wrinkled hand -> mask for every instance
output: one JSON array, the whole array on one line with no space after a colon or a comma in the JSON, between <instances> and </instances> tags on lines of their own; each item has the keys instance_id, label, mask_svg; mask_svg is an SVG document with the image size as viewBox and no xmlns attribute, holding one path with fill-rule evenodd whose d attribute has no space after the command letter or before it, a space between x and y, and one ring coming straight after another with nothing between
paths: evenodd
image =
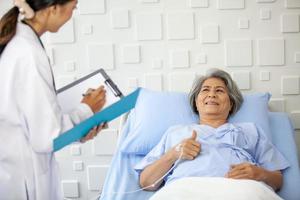
<instances>
[{"instance_id":1,"label":"wrinkled hand","mask_svg":"<svg viewBox=\"0 0 300 200\"><path fill-rule=\"evenodd\" d=\"M176 158L177 160L180 156L182 152L182 156L181 159L192 160L199 155L199 154L201 150L201 145L200 143L196 141L197 137L197 134L195 130L193 130L192 135L190 138L185 139L179 144L172 148L172 152L173 151Z\"/></svg>"},{"instance_id":2,"label":"wrinkled hand","mask_svg":"<svg viewBox=\"0 0 300 200\"><path fill-rule=\"evenodd\" d=\"M98 135L99 132L103 129L107 128L107 123L102 123L101 125L97 126L96 126L92 129L91 129L87 135L80 139L81 144L82 143L85 143L86 141L91 140Z\"/></svg>"},{"instance_id":3,"label":"wrinkled hand","mask_svg":"<svg viewBox=\"0 0 300 200\"><path fill-rule=\"evenodd\" d=\"M104 88L104 86L100 86L100 87L95 90L96 89L88 89L88 90L81 101L81 103L84 103L88 105L94 113L99 112L97 111L101 110L104 105L106 101L106 92Z\"/></svg>"},{"instance_id":4,"label":"wrinkled hand","mask_svg":"<svg viewBox=\"0 0 300 200\"><path fill-rule=\"evenodd\" d=\"M263 181L264 177L264 172L266 171L262 168L252 164L248 163L240 163L242 164L232 165L231 164L231 168L225 177L229 178L238 179L248 179L260 181Z\"/></svg>"}]
</instances>

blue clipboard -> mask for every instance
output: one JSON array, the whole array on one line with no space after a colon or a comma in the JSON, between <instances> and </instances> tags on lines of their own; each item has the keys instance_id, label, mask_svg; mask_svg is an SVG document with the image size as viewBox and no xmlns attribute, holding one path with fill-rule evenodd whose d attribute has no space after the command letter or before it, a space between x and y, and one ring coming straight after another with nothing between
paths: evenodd
<instances>
[{"instance_id":1,"label":"blue clipboard","mask_svg":"<svg viewBox=\"0 0 300 200\"><path fill-rule=\"evenodd\" d=\"M68 131L67 131L56 138L54 139L53 144L53 151L55 152L61 149L67 145L73 142L77 141L83 137L94 127L104 122L108 122L129 111L133 108L134 108L140 91L140 88L139 88L135 90L135 91L124 97L115 103L109 106L100 112L97 113L91 117L80 123Z\"/></svg>"}]
</instances>

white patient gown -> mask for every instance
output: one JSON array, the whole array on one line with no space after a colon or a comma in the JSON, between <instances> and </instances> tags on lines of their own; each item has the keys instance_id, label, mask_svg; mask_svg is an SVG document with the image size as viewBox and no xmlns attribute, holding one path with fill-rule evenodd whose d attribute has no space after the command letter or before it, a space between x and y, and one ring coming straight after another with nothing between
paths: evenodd
<instances>
[{"instance_id":1,"label":"white patient gown","mask_svg":"<svg viewBox=\"0 0 300 200\"><path fill-rule=\"evenodd\" d=\"M57 102L50 65L44 50L36 35L30 27L22 23L18 23L17 32L13 39L7 45L0 58L0 168L0 200L21 200L26 199L35 200L53 200L62 199L61 192L61 186L56 162L52 151L53 139L63 132L73 127L73 125L85 119L93 114L87 105L82 104L70 114L62 114Z\"/></svg>"},{"instance_id":2,"label":"white patient gown","mask_svg":"<svg viewBox=\"0 0 300 200\"><path fill-rule=\"evenodd\" d=\"M140 173L144 168L158 159L171 148L178 144L184 139L191 137L193 129L197 132L197 140L201 145L201 153L193 160L185 160L178 163L178 164L165 178L166 183L170 182L183 177L224 177L229 170L231 165L247 162L260 166L271 171L280 170L287 168L289 164L279 151L276 148L265 136L262 130L257 128L253 123L243 123L235 124L227 123L217 128L215 128L205 125L194 124L185 126L174 126L168 129L160 141L142 160L142 161L135 166L136 171Z\"/></svg>"}]
</instances>

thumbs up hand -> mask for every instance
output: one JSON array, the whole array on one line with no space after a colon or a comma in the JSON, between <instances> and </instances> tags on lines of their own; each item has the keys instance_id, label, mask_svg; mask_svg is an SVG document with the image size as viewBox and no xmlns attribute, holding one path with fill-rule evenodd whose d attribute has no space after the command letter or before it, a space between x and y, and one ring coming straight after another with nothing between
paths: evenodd
<instances>
[{"instance_id":1,"label":"thumbs up hand","mask_svg":"<svg viewBox=\"0 0 300 200\"><path fill-rule=\"evenodd\" d=\"M192 136L191 135L190 139L196 141L197 137L197 132L194 130L193 129Z\"/></svg>"},{"instance_id":2,"label":"thumbs up hand","mask_svg":"<svg viewBox=\"0 0 300 200\"><path fill-rule=\"evenodd\" d=\"M191 137L188 138L183 140L183 141L174 147L172 148L173 154L176 158L177 160L181 154L181 159L192 160L198 156L201 150L201 145L198 141L197 143L197 133L194 129L191 136Z\"/></svg>"}]
</instances>

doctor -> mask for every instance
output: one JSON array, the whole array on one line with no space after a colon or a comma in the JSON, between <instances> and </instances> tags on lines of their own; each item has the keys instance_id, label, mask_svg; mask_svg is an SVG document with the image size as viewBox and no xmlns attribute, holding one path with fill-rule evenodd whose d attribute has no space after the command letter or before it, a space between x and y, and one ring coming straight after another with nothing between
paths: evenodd
<instances>
[{"instance_id":1,"label":"doctor","mask_svg":"<svg viewBox=\"0 0 300 200\"><path fill-rule=\"evenodd\" d=\"M55 137L82 121L91 116L102 108L105 102L105 90L100 87L83 98L80 106L70 114L63 114L57 102L54 82L50 65L44 49L39 37L46 32L55 32L72 17L72 11L76 8L77 0L26 0L14 0L15 6L4 15L0 22L0 141L0 200L21 200L25 199L36 200L53 200L62 199L57 163L52 152L53 146L52 142ZM93 138L101 129L103 124L91 130L89 134L81 140L83 142Z\"/></svg>"}]
</instances>

